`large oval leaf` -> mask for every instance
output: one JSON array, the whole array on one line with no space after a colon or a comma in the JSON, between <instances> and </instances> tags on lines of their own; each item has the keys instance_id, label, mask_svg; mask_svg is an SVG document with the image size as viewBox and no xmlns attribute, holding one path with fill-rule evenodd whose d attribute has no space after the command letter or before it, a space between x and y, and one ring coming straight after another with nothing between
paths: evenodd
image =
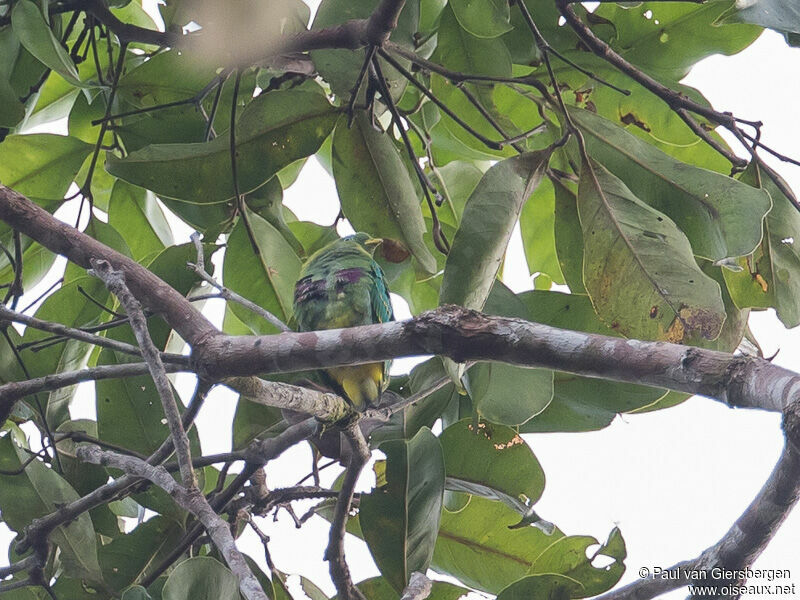
<instances>
[{"instance_id":1,"label":"large oval leaf","mask_svg":"<svg viewBox=\"0 0 800 600\"><path fill-rule=\"evenodd\" d=\"M173 243L172 232L164 214L152 193L119 179L114 185L111 196L107 222L123 235L134 259L139 260L161 252Z\"/></svg>"},{"instance_id":2,"label":"large oval leaf","mask_svg":"<svg viewBox=\"0 0 800 600\"><path fill-rule=\"evenodd\" d=\"M774 307L783 324L789 328L800 325L800 236L800 213L772 179L772 174L759 169L753 163L742 176L742 181L766 190L772 198L773 206L765 221L764 239L753 255L739 260L742 271L736 272L723 268L725 281L735 304L741 308L750 307L761 308Z\"/></svg>"},{"instance_id":3,"label":"large oval leaf","mask_svg":"<svg viewBox=\"0 0 800 600\"><path fill-rule=\"evenodd\" d=\"M541 180L551 152L550 148L524 154L497 163L487 171L467 201L460 226L452 243L452 247L447 259L440 294L440 304L458 304L468 308L482 310L499 269L515 224L524 203Z\"/></svg>"},{"instance_id":4,"label":"large oval leaf","mask_svg":"<svg viewBox=\"0 0 800 600\"><path fill-rule=\"evenodd\" d=\"M431 560L438 530L442 504L445 474L443 455L439 441L428 428L423 428L410 440L393 440L385 442L380 448L387 455L386 470L386 483L369 494L361 495L359 518L362 531L372 554L383 575L398 592L405 587L413 571L425 572Z\"/></svg>"},{"instance_id":5,"label":"large oval leaf","mask_svg":"<svg viewBox=\"0 0 800 600\"><path fill-rule=\"evenodd\" d=\"M552 402L539 414L525 423L520 429L524 433L559 431L583 431L600 429L609 425L618 413L632 411L654 403L666 393L663 389L584 377L566 373L555 372ZM597 316L588 296L538 290L533 290L517 295L527 310L527 319L550 326L603 335L618 336L618 332L612 329ZM580 249L584 244L579 237Z\"/></svg>"},{"instance_id":6,"label":"large oval leaf","mask_svg":"<svg viewBox=\"0 0 800 600\"><path fill-rule=\"evenodd\" d=\"M15 4L11 14L11 21L13 29L23 46L34 56L49 68L58 73L74 85L82 85L76 67L69 55L51 29L36 3L30 0L22 0Z\"/></svg>"},{"instance_id":7,"label":"large oval leaf","mask_svg":"<svg viewBox=\"0 0 800 600\"><path fill-rule=\"evenodd\" d=\"M332 129L336 118L335 110L321 94L292 90L279 90L263 94L254 100L244 109L237 125L237 168L240 193L247 193L264 183L282 168L298 159L315 153ZM111 174L161 195L201 203L219 203L234 196L229 140L224 134L208 143L170 144L154 144L132 153L122 160L108 153L106 167Z\"/></svg>"},{"instance_id":8,"label":"large oval leaf","mask_svg":"<svg viewBox=\"0 0 800 600\"><path fill-rule=\"evenodd\" d=\"M53 469L49 468L40 460L29 462L30 452L21 429L14 427L6 435L0 438L0 468L4 472L12 472L21 468L23 463L29 463L19 475L0 475L0 503L3 508L3 521L12 529L21 533L31 520L57 511L63 505L79 499L78 493ZM50 540L61 549L61 565L68 575L93 581L101 581L97 552L95 532L89 514L83 513L68 523L60 526L51 533Z\"/></svg>"},{"instance_id":9,"label":"large oval leaf","mask_svg":"<svg viewBox=\"0 0 800 600\"><path fill-rule=\"evenodd\" d=\"M508 427L484 423L473 426L472 419L466 419L449 426L440 436L447 474L446 487L451 490L460 491L503 502L521 515L523 521L531 522L539 520L531 507L543 493L545 482L544 472L530 448L514 430Z\"/></svg>"},{"instance_id":10,"label":"large oval leaf","mask_svg":"<svg viewBox=\"0 0 800 600\"><path fill-rule=\"evenodd\" d=\"M292 314L292 303L295 283L300 273L301 262L281 233L260 216L248 210L248 219L258 246L258 254L254 252L243 222L238 222L230 235L224 261L223 276L225 285L273 314L287 324ZM275 327L249 310L234 303L230 307L234 314L256 333L275 333Z\"/></svg>"},{"instance_id":11,"label":"large oval leaf","mask_svg":"<svg viewBox=\"0 0 800 600\"><path fill-rule=\"evenodd\" d=\"M432 274L436 269L436 262L423 240L425 226L419 201L410 175L398 151L388 136L373 129L367 116L360 112L349 129L344 118L340 119L335 131L333 141L333 173L343 212L356 230L362 230L376 236L402 240L425 270Z\"/></svg>"},{"instance_id":12,"label":"large oval leaf","mask_svg":"<svg viewBox=\"0 0 800 600\"><path fill-rule=\"evenodd\" d=\"M671 220L640 200L618 179L599 164L583 164L578 193L578 208L584 239L584 282L596 311L606 323L626 337L677 342L687 341L694 337L715 339L719 334L726 315L719 286L697 267L689 241Z\"/></svg>"},{"instance_id":13,"label":"large oval leaf","mask_svg":"<svg viewBox=\"0 0 800 600\"><path fill-rule=\"evenodd\" d=\"M129 533L119 536L103 547L100 559L104 580L113 590L119 591L145 576L169 554L177 544L183 531L175 522L160 516L156 516L141 524Z\"/></svg>"},{"instance_id":14,"label":"large oval leaf","mask_svg":"<svg viewBox=\"0 0 800 600\"><path fill-rule=\"evenodd\" d=\"M490 0L482 2L476 2L469 0L452 0L450 5L460 25L472 35L483 38L490 38L499 36L511 29L509 3L504 0Z\"/></svg>"},{"instance_id":15,"label":"large oval leaf","mask_svg":"<svg viewBox=\"0 0 800 600\"><path fill-rule=\"evenodd\" d=\"M27 196L39 199L61 200L92 149L91 145L77 138L52 134L32 134L28 135L9 135L0 146L0 180L5 185Z\"/></svg>"},{"instance_id":16,"label":"large oval leaf","mask_svg":"<svg viewBox=\"0 0 800 600\"><path fill-rule=\"evenodd\" d=\"M691 242L691 248L696 255L715 261L747 255L753 252L761 239L761 224L771 205L769 196L762 190L755 189L729 177L678 161L607 120L588 111L573 109L569 113L583 131L589 154L622 180L636 197L669 216Z\"/></svg>"},{"instance_id":17,"label":"large oval leaf","mask_svg":"<svg viewBox=\"0 0 800 600\"><path fill-rule=\"evenodd\" d=\"M213 558L205 556L199 556L183 561L172 571L164 585L161 596L163 600L240 600L238 579L229 569Z\"/></svg>"}]
</instances>

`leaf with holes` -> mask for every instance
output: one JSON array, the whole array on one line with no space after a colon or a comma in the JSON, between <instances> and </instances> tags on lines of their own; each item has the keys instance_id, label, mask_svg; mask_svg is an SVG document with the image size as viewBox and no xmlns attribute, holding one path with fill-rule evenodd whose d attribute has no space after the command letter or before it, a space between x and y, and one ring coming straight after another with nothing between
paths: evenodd
<instances>
[{"instance_id":1,"label":"leaf with holes","mask_svg":"<svg viewBox=\"0 0 800 600\"><path fill-rule=\"evenodd\" d=\"M698 268L688 240L671 219L641 201L616 177L599 164L593 162L582 165L578 194L578 210L583 231L584 251L583 277L586 289L599 316L613 329L627 337L649 340L665 340L673 342L687 342L700 337L711 340L719 336L726 315L719 286Z\"/></svg>"},{"instance_id":2,"label":"leaf with holes","mask_svg":"<svg viewBox=\"0 0 800 600\"><path fill-rule=\"evenodd\" d=\"M729 177L678 161L605 119L585 110L573 109L569 113L584 133L588 154L621 179L636 197L669 217L688 239L694 254L715 261L751 254L761 240L763 219L771 207L769 195Z\"/></svg>"}]
</instances>

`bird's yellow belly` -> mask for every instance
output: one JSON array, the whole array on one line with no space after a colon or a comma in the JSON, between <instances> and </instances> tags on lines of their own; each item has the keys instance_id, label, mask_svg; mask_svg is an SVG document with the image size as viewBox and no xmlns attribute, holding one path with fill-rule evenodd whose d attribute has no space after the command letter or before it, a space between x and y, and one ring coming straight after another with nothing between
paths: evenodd
<instances>
[{"instance_id":1,"label":"bird's yellow belly","mask_svg":"<svg viewBox=\"0 0 800 600\"><path fill-rule=\"evenodd\" d=\"M339 384L347 397L356 408L360 410L369 405L377 405L384 386L384 363L372 363L361 365L331 368L327 370L328 374Z\"/></svg>"}]
</instances>

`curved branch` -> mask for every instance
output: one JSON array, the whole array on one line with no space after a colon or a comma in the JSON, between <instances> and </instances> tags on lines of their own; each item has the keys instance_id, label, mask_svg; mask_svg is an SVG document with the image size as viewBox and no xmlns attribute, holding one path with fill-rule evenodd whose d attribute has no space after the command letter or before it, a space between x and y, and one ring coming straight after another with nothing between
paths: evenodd
<instances>
[{"instance_id":1,"label":"curved branch","mask_svg":"<svg viewBox=\"0 0 800 600\"><path fill-rule=\"evenodd\" d=\"M595 600L646 600L693 583L693 578L699 584L705 586L740 586L747 578L747 570L764 550L800 497L800 452L791 440L787 440L785 447L773 471L760 491L744 512L724 536L715 544L707 549L697 558L679 563L665 570L664 574L637 581L597 597ZM707 577L701 578L696 575L702 571L707 572L715 568L733 572L731 578ZM724 596L720 594L713 597L738 597L738 595Z\"/></svg>"},{"instance_id":2,"label":"curved branch","mask_svg":"<svg viewBox=\"0 0 800 600\"><path fill-rule=\"evenodd\" d=\"M160 315L190 344L195 343L204 337L217 333L217 329L193 306L179 293L155 275L131 259L113 250L76 229L56 219L46 211L20 194L0 184L0 218L13 228L37 241L55 253L63 255L76 264L86 269L91 268L91 259L105 259L116 269L123 272L128 286L135 297L141 298L144 305L154 313Z\"/></svg>"}]
</instances>

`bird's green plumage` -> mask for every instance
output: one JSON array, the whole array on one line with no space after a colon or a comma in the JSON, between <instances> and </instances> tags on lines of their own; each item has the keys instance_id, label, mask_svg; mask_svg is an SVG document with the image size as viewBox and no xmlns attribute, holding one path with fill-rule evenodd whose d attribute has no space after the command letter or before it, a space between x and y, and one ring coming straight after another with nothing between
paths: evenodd
<instances>
[{"instance_id":1,"label":"bird's green plumage","mask_svg":"<svg viewBox=\"0 0 800 600\"><path fill-rule=\"evenodd\" d=\"M304 331L349 327L389 321L393 319L388 287L382 269L372 258L373 242L365 233L359 233L328 244L310 257L303 267L295 287L294 302L294 314L299 330ZM361 366L327 369L326 373L334 386L358 408L363 409L366 404L375 404L388 383L388 362Z\"/></svg>"}]
</instances>

